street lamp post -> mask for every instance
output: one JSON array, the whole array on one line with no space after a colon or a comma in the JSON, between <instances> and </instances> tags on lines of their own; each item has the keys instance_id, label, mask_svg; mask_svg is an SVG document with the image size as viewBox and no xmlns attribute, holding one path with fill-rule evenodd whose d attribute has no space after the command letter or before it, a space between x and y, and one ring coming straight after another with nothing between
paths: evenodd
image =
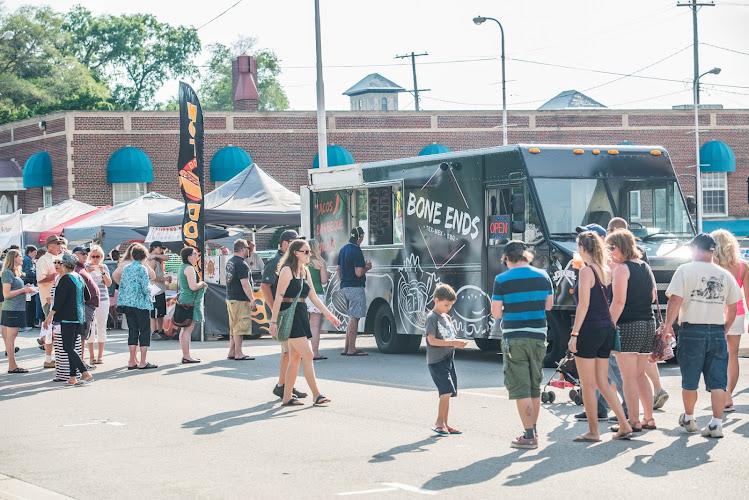
<instances>
[{"instance_id":1,"label":"street lamp post","mask_svg":"<svg viewBox=\"0 0 749 500\"><path fill-rule=\"evenodd\" d=\"M507 130L507 121L506 98L505 58L504 33L501 23L496 19L489 17L478 16L472 19L476 25L480 25L488 19L497 23L500 29L501 37L501 68L502 90L502 113L503 119L502 123L503 131L503 145L508 145Z\"/></svg>"},{"instance_id":2,"label":"street lamp post","mask_svg":"<svg viewBox=\"0 0 749 500\"><path fill-rule=\"evenodd\" d=\"M699 108L699 82L700 78L708 74L713 74L717 75L721 72L720 68L716 67L700 75L694 80L693 89L695 136L696 170L696 213L697 233L702 232L703 206L701 175L700 153L699 130L698 112Z\"/></svg>"}]
</instances>

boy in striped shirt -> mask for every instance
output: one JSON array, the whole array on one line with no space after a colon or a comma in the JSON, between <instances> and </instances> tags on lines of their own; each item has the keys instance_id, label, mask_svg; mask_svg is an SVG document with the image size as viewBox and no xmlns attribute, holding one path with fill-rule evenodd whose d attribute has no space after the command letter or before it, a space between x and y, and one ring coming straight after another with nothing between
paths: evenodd
<instances>
[{"instance_id":1,"label":"boy in striped shirt","mask_svg":"<svg viewBox=\"0 0 749 500\"><path fill-rule=\"evenodd\" d=\"M510 399L515 401L525 432L511 443L512 448L532 449L538 447L536 424L540 408L540 387L543 376L543 359L546 353L546 311L551 309L553 304L553 288L547 272L530 266L533 256L523 241L513 240L505 245L503 261L509 270L497 276L493 285L492 316L496 319L501 319L504 380Z\"/></svg>"}]
</instances>

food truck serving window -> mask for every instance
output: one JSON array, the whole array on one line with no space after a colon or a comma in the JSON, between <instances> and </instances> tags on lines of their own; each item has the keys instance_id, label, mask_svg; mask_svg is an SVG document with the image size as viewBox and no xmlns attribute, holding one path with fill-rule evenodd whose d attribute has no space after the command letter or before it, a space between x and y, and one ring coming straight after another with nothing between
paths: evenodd
<instances>
[{"instance_id":1,"label":"food truck serving window","mask_svg":"<svg viewBox=\"0 0 749 500\"><path fill-rule=\"evenodd\" d=\"M357 224L365 230L365 239L362 243L363 246L402 244L403 234L402 191L400 186L383 186L356 190L354 194L355 198L356 216Z\"/></svg>"}]
</instances>

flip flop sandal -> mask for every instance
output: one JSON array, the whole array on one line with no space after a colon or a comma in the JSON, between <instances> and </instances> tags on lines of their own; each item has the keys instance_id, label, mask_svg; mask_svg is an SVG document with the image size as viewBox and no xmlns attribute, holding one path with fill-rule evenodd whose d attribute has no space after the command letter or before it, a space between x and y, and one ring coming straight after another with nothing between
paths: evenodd
<instances>
[{"instance_id":1,"label":"flip flop sandal","mask_svg":"<svg viewBox=\"0 0 749 500\"><path fill-rule=\"evenodd\" d=\"M459 430L449 426L447 428L449 434L462 434L462 431Z\"/></svg>"},{"instance_id":2,"label":"flip flop sandal","mask_svg":"<svg viewBox=\"0 0 749 500\"><path fill-rule=\"evenodd\" d=\"M317 356L319 357L314 357L313 360L322 360L329 359L325 356Z\"/></svg>"},{"instance_id":3,"label":"flip flop sandal","mask_svg":"<svg viewBox=\"0 0 749 500\"><path fill-rule=\"evenodd\" d=\"M132 366L127 366L127 370L134 370L138 369L138 366L136 365Z\"/></svg>"},{"instance_id":4,"label":"flip flop sandal","mask_svg":"<svg viewBox=\"0 0 749 500\"><path fill-rule=\"evenodd\" d=\"M724 407L724 413L736 412L736 408L734 406Z\"/></svg>"},{"instance_id":5,"label":"flip flop sandal","mask_svg":"<svg viewBox=\"0 0 749 500\"><path fill-rule=\"evenodd\" d=\"M150 369L154 369L159 367L157 366L147 362L147 364L146 365L142 367L138 367L138 369L143 370Z\"/></svg>"},{"instance_id":6,"label":"flip flop sandal","mask_svg":"<svg viewBox=\"0 0 749 500\"><path fill-rule=\"evenodd\" d=\"M368 356L368 353L367 353L363 351L357 350L352 353L345 354L348 356Z\"/></svg>"},{"instance_id":7,"label":"flip flop sandal","mask_svg":"<svg viewBox=\"0 0 749 500\"><path fill-rule=\"evenodd\" d=\"M245 355L241 358L232 358L235 360L255 360L255 358L248 355Z\"/></svg>"},{"instance_id":8,"label":"flip flop sandal","mask_svg":"<svg viewBox=\"0 0 749 500\"><path fill-rule=\"evenodd\" d=\"M642 428L644 430L653 430L657 429L654 419L647 421L642 420L644 421L641 422ZM648 424L649 421L652 421L653 423L652 425Z\"/></svg>"},{"instance_id":9,"label":"flip flop sandal","mask_svg":"<svg viewBox=\"0 0 749 500\"><path fill-rule=\"evenodd\" d=\"M202 361L198 359L189 360L185 358L182 358L181 363L184 364L190 364L199 363Z\"/></svg>"},{"instance_id":10,"label":"flip flop sandal","mask_svg":"<svg viewBox=\"0 0 749 500\"><path fill-rule=\"evenodd\" d=\"M84 384L89 384L94 382L94 378L92 378L87 380L81 379L81 382L80 380L79 385Z\"/></svg>"},{"instance_id":11,"label":"flip flop sandal","mask_svg":"<svg viewBox=\"0 0 749 500\"><path fill-rule=\"evenodd\" d=\"M450 434L448 430L442 427L432 427L431 430L436 433L440 435L448 435Z\"/></svg>"},{"instance_id":12,"label":"flip flop sandal","mask_svg":"<svg viewBox=\"0 0 749 500\"><path fill-rule=\"evenodd\" d=\"M612 432L619 433L620 426L618 424L611 426L610 425L609 430ZM630 423L630 424L632 428L632 432L637 433L642 432L643 428L642 427L638 428L634 426L634 425Z\"/></svg>"},{"instance_id":13,"label":"flip flop sandal","mask_svg":"<svg viewBox=\"0 0 749 500\"><path fill-rule=\"evenodd\" d=\"M16 346L14 350L14 353L18 353L20 349L20 348ZM5 351L5 355L7 358L7 351Z\"/></svg>"},{"instance_id":14,"label":"flip flop sandal","mask_svg":"<svg viewBox=\"0 0 749 500\"><path fill-rule=\"evenodd\" d=\"M317 406L327 403L331 402L331 400L323 395L319 395L313 404Z\"/></svg>"},{"instance_id":15,"label":"flip flop sandal","mask_svg":"<svg viewBox=\"0 0 749 500\"><path fill-rule=\"evenodd\" d=\"M81 385L82 384L78 382L74 383L71 383L67 381L66 381L61 385L68 387L73 387Z\"/></svg>"},{"instance_id":16,"label":"flip flop sandal","mask_svg":"<svg viewBox=\"0 0 749 500\"><path fill-rule=\"evenodd\" d=\"M12 370L8 370L8 373L11 374L15 374L28 373L28 370L23 368L17 367L16 369Z\"/></svg>"},{"instance_id":17,"label":"flip flop sandal","mask_svg":"<svg viewBox=\"0 0 749 500\"><path fill-rule=\"evenodd\" d=\"M595 439L586 437L581 435L582 436L578 436L573 439L573 442L599 442L602 440L600 439Z\"/></svg>"},{"instance_id":18,"label":"flip flop sandal","mask_svg":"<svg viewBox=\"0 0 749 500\"><path fill-rule=\"evenodd\" d=\"M617 440L629 440L633 437L632 433L621 434L617 432L612 438L612 439Z\"/></svg>"},{"instance_id":19,"label":"flip flop sandal","mask_svg":"<svg viewBox=\"0 0 749 500\"><path fill-rule=\"evenodd\" d=\"M282 403L281 407L282 406L299 406L304 405L304 403L295 398L291 398L287 403Z\"/></svg>"}]
</instances>

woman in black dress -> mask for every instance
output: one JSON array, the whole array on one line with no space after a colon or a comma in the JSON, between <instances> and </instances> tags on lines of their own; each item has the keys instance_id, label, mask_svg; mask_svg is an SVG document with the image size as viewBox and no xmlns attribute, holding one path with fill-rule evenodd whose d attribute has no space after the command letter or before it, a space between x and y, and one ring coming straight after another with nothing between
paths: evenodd
<instances>
[{"instance_id":1,"label":"woman in black dress","mask_svg":"<svg viewBox=\"0 0 749 500\"><path fill-rule=\"evenodd\" d=\"M290 358L284 389L283 406L303 405L304 403L293 397L292 392L297 375L300 361L305 378L313 395L315 405L331 402L319 392L316 382L313 363L313 354L309 340L312 336L307 307L304 299L308 298L334 326L338 327L341 323L325 306L316 294L307 268L310 258L310 247L306 240L295 240L289 246L286 253L279 263L279 276L269 332L275 337L277 332L277 323L279 311L289 309L298 293L299 297L294 314L293 321L288 341Z\"/></svg>"}]
</instances>

